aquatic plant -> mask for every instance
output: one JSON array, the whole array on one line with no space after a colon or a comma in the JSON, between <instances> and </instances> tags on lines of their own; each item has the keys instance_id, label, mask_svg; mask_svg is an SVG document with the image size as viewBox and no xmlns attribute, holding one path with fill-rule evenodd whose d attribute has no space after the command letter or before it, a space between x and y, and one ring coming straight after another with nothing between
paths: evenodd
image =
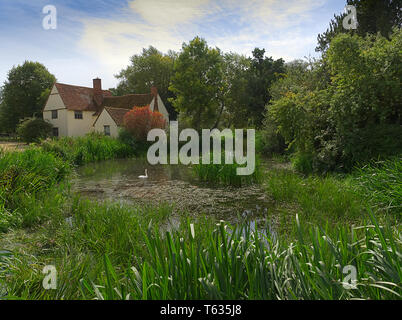
<instances>
[{"instance_id":1,"label":"aquatic plant","mask_svg":"<svg viewBox=\"0 0 402 320\"><path fill-rule=\"evenodd\" d=\"M205 182L209 183L213 185L221 185L239 187L252 184L261 182L262 174L258 157L256 159L255 168L254 172L250 175L237 175L237 169L243 167L242 165L239 165L234 159L233 164L229 164L225 163L225 154L223 151L221 154L221 164L214 164L212 153L211 158L210 164L206 164L201 162L193 166L193 170L198 177L201 182Z\"/></svg>"}]
</instances>

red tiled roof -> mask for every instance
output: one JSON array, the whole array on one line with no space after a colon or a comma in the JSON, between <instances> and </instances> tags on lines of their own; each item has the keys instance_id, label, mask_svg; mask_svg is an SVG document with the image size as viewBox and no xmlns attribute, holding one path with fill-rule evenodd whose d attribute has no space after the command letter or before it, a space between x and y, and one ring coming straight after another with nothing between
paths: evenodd
<instances>
[{"instance_id":1,"label":"red tiled roof","mask_svg":"<svg viewBox=\"0 0 402 320\"><path fill-rule=\"evenodd\" d=\"M102 104L103 107L111 107L116 108L131 109L136 106L137 107L141 107L149 105L152 101L154 97L154 95L150 94L127 94L129 95L119 96L115 96L105 97Z\"/></svg>"},{"instance_id":2,"label":"red tiled roof","mask_svg":"<svg viewBox=\"0 0 402 320\"><path fill-rule=\"evenodd\" d=\"M94 101L94 90L93 88L77 86L58 83L54 83L57 89L60 96L64 103L66 108L70 110L81 111L98 111L98 108ZM111 92L107 90L102 90L103 95L106 99L106 97L112 96Z\"/></svg>"},{"instance_id":3,"label":"red tiled roof","mask_svg":"<svg viewBox=\"0 0 402 320\"><path fill-rule=\"evenodd\" d=\"M123 126L124 118L125 114L131 110L123 108L105 107L105 109L113 119L117 126Z\"/></svg>"}]
</instances>

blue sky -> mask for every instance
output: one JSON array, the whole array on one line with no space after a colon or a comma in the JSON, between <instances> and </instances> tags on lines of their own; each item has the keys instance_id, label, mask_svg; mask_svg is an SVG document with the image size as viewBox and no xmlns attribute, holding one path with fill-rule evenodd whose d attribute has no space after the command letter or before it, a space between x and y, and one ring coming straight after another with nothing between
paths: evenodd
<instances>
[{"instance_id":1,"label":"blue sky","mask_svg":"<svg viewBox=\"0 0 402 320\"><path fill-rule=\"evenodd\" d=\"M183 42L187 42L198 35L206 39L209 45L218 47L225 52L234 51L248 56L255 47L266 48L267 55L277 58L281 57L288 61L310 55L315 56L316 37L318 33L325 31L333 14L342 12L346 1L340 0L169 0L0 0L0 84L5 81L9 70L14 66L21 64L26 60L38 61L42 63L55 75L59 82L87 86L91 86L93 77L102 77L104 88L114 87L117 83L114 75L128 65L130 56L141 52L143 48L152 45L165 53L170 49L179 51ZM57 10L57 30L44 30L41 22L45 16L41 11L45 5L54 5Z\"/></svg>"}]
</instances>

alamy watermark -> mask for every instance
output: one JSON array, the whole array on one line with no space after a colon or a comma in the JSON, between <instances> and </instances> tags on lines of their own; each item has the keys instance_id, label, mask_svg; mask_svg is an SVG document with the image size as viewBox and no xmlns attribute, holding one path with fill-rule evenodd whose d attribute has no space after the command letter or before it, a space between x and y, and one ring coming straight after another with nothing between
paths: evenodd
<instances>
[{"instance_id":1,"label":"alamy watermark","mask_svg":"<svg viewBox=\"0 0 402 320\"><path fill-rule=\"evenodd\" d=\"M343 279L342 284L343 288L348 290L357 288L357 270L355 266L351 265L347 265L343 268L342 272L345 276L346 275Z\"/></svg>"},{"instance_id":2,"label":"alamy watermark","mask_svg":"<svg viewBox=\"0 0 402 320\"><path fill-rule=\"evenodd\" d=\"M168 157L168 138L164 129L153 129L148 132L147 140L152 142L157 141L148 149L147 156L148 161L151 165L162 164L168 164L169 159L171 164L182 164L186 165L190 164L200 164L200 157L203 164L211 164L211 157L213 164L222 164L222 151L221 147L222 139L224 139L224 160L225 164L233 164L235 160L238 165L246 165L236 169L236 175L250 175L254 173L255 169L255 129L246 129L247 137L247 148L246 155L244 155L244 129L235 129L233 138L233 131L229 129L225 129L221 131L217 129L203 129L201 134L202 144L202 154L200 154L200 134L195 130L190 128L182 130L179 135L178 121L170 121L170 132L169 142L170 160ZM179 149L179 142L188 142ZM213 140L212 153L211 152L211 139Z\"/></svg>"},{"instance_id":3,"label":"alamy watermark","mask_svg":"<svg viewBox=\"0 0 402 320\"><path fill-rule=\"evenodd\" d=\"M45 276L42 282L43 288L46 290L50 290L50 289L54 290L57 289L57 271L55 266L53 265L47 265L43 268L42 273L46 275Z\"/></svg>"},{"instance_id":4,"label":"alamy watermark","mask_svg":"<svg viewBox=\"0 0 402 320\"><path fill-rule=\"evenodd\" d=\"M42 9L42 13L46 15L43 19L42 21L42 25L45 30L56 29L57 29L57 10L55 6L53 5L47 5Z\"/></svg>"},{"instance_id":5,"label":"alamy watermark","mask_svg":"<svg viewBox=\"0 0 402 320\"><path fill-rule=\"evenodd\" d=\"M349 30L353 29L357 29L358 26L357 13L356 7L352 5L347 5L345 8L345 12L347 15L343 20L343 28Z\"/></svg>"}]
</instances>

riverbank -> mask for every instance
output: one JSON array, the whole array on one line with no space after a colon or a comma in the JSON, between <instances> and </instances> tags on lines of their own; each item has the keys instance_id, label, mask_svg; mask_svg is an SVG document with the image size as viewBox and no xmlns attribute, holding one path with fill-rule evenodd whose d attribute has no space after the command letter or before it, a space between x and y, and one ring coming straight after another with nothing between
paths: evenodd
<instances>
[{"instance_id":1,"label":"riverbank","mask_svg":"<svg viewBox=\"0 0 402 320\"><path fill-rule=\"evenodd\" d=\"M277 218L276 230L272 230L272 225L245 223L225 224L210 215L195 215L184 208L178 217L173 206L166 202L154 203L137 194L142 202L127 204L110 201L100 202L79 196L67 178L74 163L108 159L129 154L123 152L126 148L111 140L93 141L82 140L34 148L17 154L2 156L0 160L2 203L0 207L4 232L0 241L0 249L8 252L0 254L0 279L3 289L3 298L44 299L97 299L129 298L160 299L195 299L199 298L244 299L258 298L265 299L347 299L352 298L397 299L401 296L400 227L400 159L346 176L301 176L284 165L274 165L264 173L262 183L259 187L270 200L269 210L261 215L268 221ZM41 271L45 265L55 265L58 272L58 290L44 290L42 286L43 275ZM358 289L346 290L342 285L342 268L349 265L358 268ZM96 150L103 150L105 143L113 145L100 155ZM158 199L158 192L149 200ZM164 264L173 260L174 253L176 263ZM296 225L296 213L301 223ZM154 283L151 290L138 289L147 288Z\"/></svg>"}]
</instances>

